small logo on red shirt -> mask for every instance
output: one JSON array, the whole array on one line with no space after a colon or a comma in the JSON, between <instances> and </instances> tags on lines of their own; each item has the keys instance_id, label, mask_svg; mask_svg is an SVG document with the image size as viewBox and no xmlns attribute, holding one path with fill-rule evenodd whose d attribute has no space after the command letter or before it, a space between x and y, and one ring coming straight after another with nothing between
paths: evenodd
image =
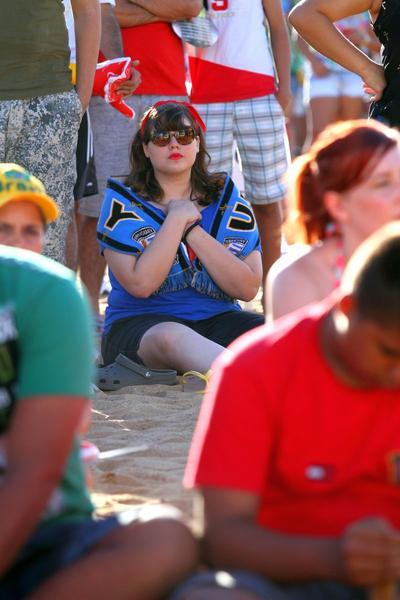
<instances>
[{"instance_id":1,"label":"small logo on red shirt","mask_svg":"<svg viewBox=\"0 0 400 600\"><path fill-rule=\"evenodd\" d=\"M317 482L326 482L331 480L333 476L334 469L332 465L320 464L310 464L305 469L305 477L309 480Z\"/></svg>"}]
</instances>

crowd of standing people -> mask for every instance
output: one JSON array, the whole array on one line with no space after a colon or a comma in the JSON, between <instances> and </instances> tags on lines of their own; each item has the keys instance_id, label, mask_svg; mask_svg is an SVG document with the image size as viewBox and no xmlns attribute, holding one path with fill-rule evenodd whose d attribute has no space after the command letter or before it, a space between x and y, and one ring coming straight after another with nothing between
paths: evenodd
<instances>
[{"instance_id":1,"label":"crowd of standing people","mask_svg":"<svg viewBox=\"0 0 400 600\"><path fill-rule=\"evenodd\" d=\"M71 598L97 599L248 600L395 600L400 576L399 462L400 451L400 0L203 0L32 0L1 3L0 36L0 510L9 517L0 521L0 597L5 600ZM189 371L208 383L187 464L184 485L197 489L197 535L173 506L134 511L126 518L95 518L81 463L80 441L87 428L92 381L107 391L133 383L172 382ZM98 299L107 266L110 286L104 323ZM262 289L264 314L246 308ZM206 35L202 43L184 36L189 26Z\"/></svg>"}]
</instances>

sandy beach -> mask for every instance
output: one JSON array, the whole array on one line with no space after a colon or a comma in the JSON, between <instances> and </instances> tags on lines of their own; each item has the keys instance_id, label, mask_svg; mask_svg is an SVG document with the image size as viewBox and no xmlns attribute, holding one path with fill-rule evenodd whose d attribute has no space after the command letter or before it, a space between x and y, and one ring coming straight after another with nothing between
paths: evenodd
<instances>
[{"instance_id":1,"label":"sandy beach","mask_svg":"<svg viewBox=\"0 0 400 600\"><path fill-rule=\"evenodd\" d=\"M99 514L125 510L133 506L155 503L162 501L171 503L178 507L190 518L192 507L192 492L182 489L181 482L191 439L203 395L199 393L183 391L182 384L172 386L158 385L126 387L116 392L103 393L98 391L92 398L93 408L92 424L87 438L97 445L102 452L132 446L147 446L147 449L117 457L97 460L91 467L93 474L93 498Z\"/></svg>"},{"instance_id":2,"label":"sandy beach","mask_svg":"<svg viewBox=\"0 0 400 600\"><path fill-rule=\"evenodd\" d=\"M92 396L92 422L87 438L98 446L101 452L133 446L149 446L146 450L109 459L99 459L90 467L93 474L93 485L92 496L99 514L103 515L128 509L133 506L163 502L169 502L180 508L189 519L192 515L192 505L193 493L182 488L182 479L192 436L203 397L203 393L184 391L181 383L173 386L155 385L125 387L115 392L98 392ZM244 309L262 312L261 289L255 300L242 305ZM104 297L101 303L101 313L105 310L106 301Z\"/></svg>"}]
</instances>

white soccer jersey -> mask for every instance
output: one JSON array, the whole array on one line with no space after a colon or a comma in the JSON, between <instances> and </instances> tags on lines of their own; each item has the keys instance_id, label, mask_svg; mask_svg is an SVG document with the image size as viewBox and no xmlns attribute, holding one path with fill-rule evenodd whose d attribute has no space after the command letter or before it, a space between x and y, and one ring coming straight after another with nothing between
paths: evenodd
<instances>
[{"instance_id":1,"label":"white soccer jersey","mask_svg":"<svg viewBox=\"0 0 400 600\"><path fill-rule=\"evenodd\" d=\"M190 66L192 82L192 101L200 103L209 102L221 102L261 96L275 91L273 62L265 24L265 16L261 0L209 0L209 14L218 31L218 39L214 45L197 51L196 57L190 57Z\"/></svg>"}]
</instances>

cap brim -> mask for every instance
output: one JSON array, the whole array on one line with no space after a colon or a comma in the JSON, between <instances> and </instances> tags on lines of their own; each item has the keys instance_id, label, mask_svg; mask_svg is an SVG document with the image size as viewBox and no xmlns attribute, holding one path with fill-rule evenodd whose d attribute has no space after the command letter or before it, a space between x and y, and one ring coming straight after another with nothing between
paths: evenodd
<instances>
[{"instance_id":1,"label":"cap brim","mask_svg":"<svg viewBox=\"0 0 400 600\"><path fill-rule=\"evenodd\" d=\"M9 193L11 194L3 193L0 196L0 208L5 205L11 202L26 201L33 203L38 207L42 214L46 224L47 224L57 219L60 213L59 209L54 200L49 195L26 191L28 192Z\"/></svg>"}]
</instances>

